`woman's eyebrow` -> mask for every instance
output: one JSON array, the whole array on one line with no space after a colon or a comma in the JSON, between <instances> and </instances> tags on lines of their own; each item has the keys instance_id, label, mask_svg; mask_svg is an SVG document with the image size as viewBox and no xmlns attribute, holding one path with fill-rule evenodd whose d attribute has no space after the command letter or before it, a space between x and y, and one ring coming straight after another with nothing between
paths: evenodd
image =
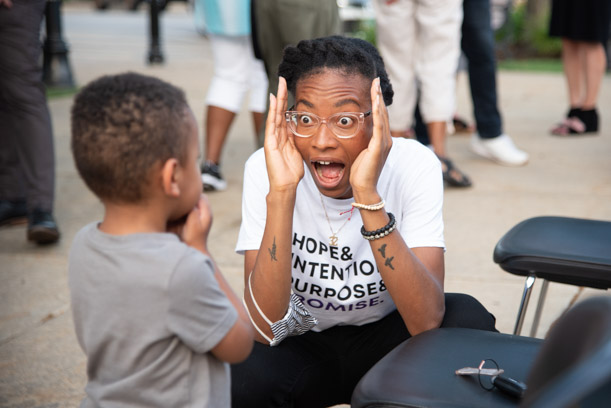
<instances>
[{"instance_id":1,"label":"woman's eyebrow","mask_svg":"<svg viewBox=\"0 0 611 408\"><path fill-rule=\"evenodd\" d=\"M361 107L361 105L358 101L358 100L351 98L345 98L335 103L334 107L339 107L350 104L354 104L358 106L359 107Z\"/></svg>"},{"instance_id":2,"label":"woman's eyebrow","mask_svg":"<svg viewBox=\"0 0 611 408\"><path fill-rule=\"evenodd\" d=\"M315 106L312 103L304 99L297 100L294 106L298 106L299 104L303 104L307 107L312 108Z\"/></svg>"},{"instance_id":3,"label":"woman's eyebrow","mask_svg":"<svg viewBox=\"0 0 611 408\"><path fill-rule=\"evenodd\" d=\"M357 99L351 98L346 98L341 100L340 100L333 105L336 107L340 107L351 104L357 105L358 107L362 107L361 106ZM302 104L309 108L314 108L314 104L304 99L299 99L295 104L294 106L296 107L301 104Z\"/></svg>"}]
</instances>

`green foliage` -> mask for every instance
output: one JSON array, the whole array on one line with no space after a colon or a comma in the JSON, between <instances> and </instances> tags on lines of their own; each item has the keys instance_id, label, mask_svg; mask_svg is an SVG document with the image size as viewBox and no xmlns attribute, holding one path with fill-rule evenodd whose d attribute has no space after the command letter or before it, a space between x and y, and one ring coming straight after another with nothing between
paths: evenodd
<instances>
[{"instance_id":1,"label":"green foliage","mask_svg":"<svg viewBox=\"0 0 611 408\"><path fill-rule=\"evenodd\" d=\"M549 11L538 18L534 17L528 16L526 9L526 3L520 3L513 8L509 17L509 21L495 33L497 43L502 43L515 57L520 58L526 57L533 58L556 58L560 56L561 52L561 39L549 37L548 31L549 27Z\"/></svg>"},{"instance_id":2,"label":"green foliage","mask_svg":"<svg viewBox=\"0 0 611 408\"><path fill-rule=\"evenodd\" d=\"M371 19L372 20L360 20L357 25L356 28L345 33L347 36L359 38L369 42L375 46L376 46L376 24L375 20Z\"/></svg>"},{"instance_id":3,"label":"green foliage","mask_svg":"<svg viewBox=\"0 0 611 408\"><path fill-rule=\"evenodd\" d=\"M46 89L46 93L47 99L52 99L57 98L68 97L72 96L78 92L78 88L76 87L62 88L47 87Z\"/></svg>"},{"instance_id":4,"label":"green foliage","mask_svg":"<svg viewBox=\"0 0 611 408\"><path fill-rule=\"evenodd\" d=\"M553 72L560 73L564 70L560 59L546 59L539 58L535 59L514 59L500 60L498 63L498 70L515 71L545 72Z\"/></svg>"},{"instance_id":5,"label":"green foliage","mask_svg":"<svg viewBox=\"0 0 611 408\"><path fill-rule=\"evenodd\" d=\"M534 26L529 35L532 45L532 46L537 54L544 57L558 57L561 55L562 47L561 39L549 37L548 20L547 18L543 24L539 23Z\"/></svg>"}]
</instances>

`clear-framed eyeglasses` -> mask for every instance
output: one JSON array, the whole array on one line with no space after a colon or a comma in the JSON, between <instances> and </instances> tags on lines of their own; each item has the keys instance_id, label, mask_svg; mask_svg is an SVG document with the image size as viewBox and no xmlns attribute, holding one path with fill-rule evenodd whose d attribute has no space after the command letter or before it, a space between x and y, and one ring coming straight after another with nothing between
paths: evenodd
<instances>
[{"instance_id":1,"label":"clear-framed eyeglasses","mask_svg":"<svg viewBox=\"0 0 611 408\"><path fill-rule=\"evenodd\" d=\"M289 128L295 136L306 138L313 136L318 130L321 124L325 124L331 132L339 138L347 139L355 136L358 132L364 122L365 117L370 115L372 111L364 112L342 112L334 114L326 118L322 118L312 113L301 111L289 110L285 112L285 118L288 123Z\"/></svg>"}]
</instances>

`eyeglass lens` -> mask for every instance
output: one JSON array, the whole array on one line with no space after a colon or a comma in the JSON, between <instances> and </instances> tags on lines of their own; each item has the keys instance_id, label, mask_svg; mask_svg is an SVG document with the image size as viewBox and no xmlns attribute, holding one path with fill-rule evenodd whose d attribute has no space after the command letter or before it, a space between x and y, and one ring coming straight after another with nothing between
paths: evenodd
<instances>
[{"instance_id":1,"label":"eyeglass lens","mask_svg":"<svg viewBox=\"0 0 611 408\"><path fill-rule=\"evenodd\" d=\"M357 132L360 125L360 116L363 114L347 113L339 113L330 116L324 121L329 129L336 135L342 137L353 137ZM297 136L308 137L314 135L323 121L317 116L313 114L305 112L288 112L287 117L291 129Z\"/></svg>"}]
</instances>

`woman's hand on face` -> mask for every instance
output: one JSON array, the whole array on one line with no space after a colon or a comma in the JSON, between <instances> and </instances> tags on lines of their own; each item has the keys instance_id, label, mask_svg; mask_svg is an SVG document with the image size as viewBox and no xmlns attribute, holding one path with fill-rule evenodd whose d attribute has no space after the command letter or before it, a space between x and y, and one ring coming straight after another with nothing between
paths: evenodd
<instances>
[{"instance_id":1,"label":"woman's hand on face","mask_svg":"<svg viewBox=\"0 0 611 408\"><path fill-rule=\"evenodd\" d=\"M287 128L284 114L287 108L287 86L284 78L280 76L277 98L270 94L270 107L266 123L264 147L266 162L270 184L270 191L281 191L294 190L304 174L304 168L302 156L297 149L294 143L294 136Z\"/></svg>"},{"instance_id":2,"label":"woman's hand on face","mask_svg":"<svg viewBox=\"0 0 611 408\"><path fill-rule=\"evenodd\" d=\"M372 101L373 134L366 149L361 152L353 163L351 168L350 181L355 199L362 197L369 197L373 194L377 194L377 185L380 174L390 151L392 144L392 140L389 123L388 112L384 103L379 81L379 77L372 81L370 93Z\"/></svg>"}]
</instances>

